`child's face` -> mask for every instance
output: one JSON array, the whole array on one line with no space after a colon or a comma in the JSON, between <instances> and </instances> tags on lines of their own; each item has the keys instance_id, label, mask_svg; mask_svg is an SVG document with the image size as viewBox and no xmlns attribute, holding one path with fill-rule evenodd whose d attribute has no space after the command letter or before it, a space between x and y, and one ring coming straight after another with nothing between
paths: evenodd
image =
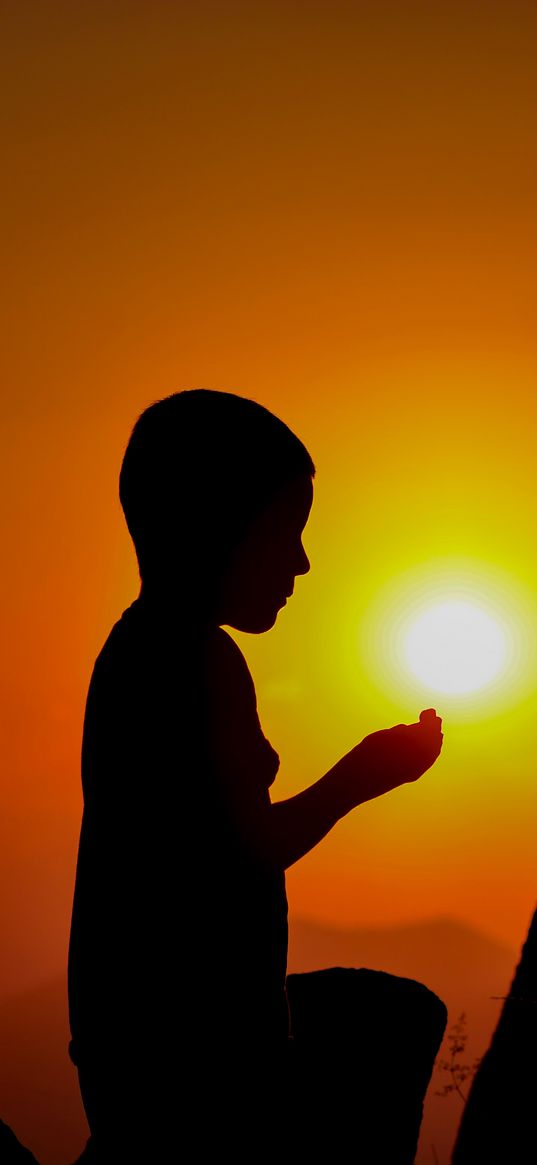
<instances>
[{"instance_id":1,"label":"child's face","mask_svg":"<svg viewBox=\"0 0 537 1165\"><path fill-rule=\"evenodd\" d=\"M309 515L313 498L313 485L310 477L305 475L296 479L284 489L256 521L248 535L238 548L224 577L218 605L218 621L243 631L258 633L268 630L274 625L278 613L294 589L295 576L309 572L310 564L301 541L301 536Z\"/></svg>"}]
</instances>

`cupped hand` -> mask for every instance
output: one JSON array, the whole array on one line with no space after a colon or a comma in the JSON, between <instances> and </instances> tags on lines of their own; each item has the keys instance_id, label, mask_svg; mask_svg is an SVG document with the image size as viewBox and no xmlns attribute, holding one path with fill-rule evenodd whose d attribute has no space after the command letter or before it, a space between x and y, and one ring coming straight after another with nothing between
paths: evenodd
<instances>
[{"instance_id":1,"label":"cupped hand","mask_svg":"<svg viewBox=\"0 0 537 1165\"><path fill-rule=\"evenodd\" d=\"M369 734L334 766L334 773L342 793L348 797L350 805L356 805L406 783L416 781L431 767L440 754L443 739L442 722L433 708L421 711L418 723L401 724Z\"/></svg>"},{"instance_id":2,"label":"cupped hand","mask_svg":"<svg viewBox=\"0 0 537 1165\"><path fill-rule=\"evenodd\" d=\"M398 724L391 728L378 731L366 736L358 747L361 758L371 776L376 777L382 785L385 781L388 788L415 781L429 769L439 756L442 746L443 734L441 730L442 722L434 709L428 709L421 712L418 722L410 724Z\"/></svg>"}]
</instances>

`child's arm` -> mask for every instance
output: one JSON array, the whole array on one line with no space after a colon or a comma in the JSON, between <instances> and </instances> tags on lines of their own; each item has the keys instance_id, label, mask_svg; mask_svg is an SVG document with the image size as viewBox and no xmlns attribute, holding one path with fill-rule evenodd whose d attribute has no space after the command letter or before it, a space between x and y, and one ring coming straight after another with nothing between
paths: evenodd
<instances>
[{"instance_id":1,"label":"child's arm","mask_svg":"<svg viewBox=\"0 0 537 1165\"><path fill-rule=\"evenodd\" d=\"M437 760L442 744L441 721L432 708L422 712L418 724L403 724L371 734L342 758L316 783L289 799L272 804L267 790L254 778L260 741L266 745L258 720L254 685L243 656L234 641L220 628L213 645L210 673L213 685L212 716L215 763L225 787L236 825L245 843L257 856L281 869L293 864L313 848L350 809L400 785L417 779Z\"/></svg>"},{"instance_id":2,"label":"child's arm","mask_svg":"<svg viewBox=\"0 0 537 1165\"><path fill-rule=\"evenodd\" d=\"M258 818L259 842L267 857L281 868L287 868L311 850L330 830L334 825L354 807L405 783L417 780L437 760L442 744L441 721L431 709L421 715L419 723L397 726L371 734L341 759L316 783L289 799L272 804L268 813Z\"/></svg>"}]
</instances>

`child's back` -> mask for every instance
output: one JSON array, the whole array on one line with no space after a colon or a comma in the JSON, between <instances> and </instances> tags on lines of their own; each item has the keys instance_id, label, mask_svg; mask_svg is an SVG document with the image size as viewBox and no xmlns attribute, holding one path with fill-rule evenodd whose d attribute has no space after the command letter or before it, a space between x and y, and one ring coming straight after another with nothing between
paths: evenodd
<instances>
[{"instance_id":1,"label":"child's back","mask_svg":"<svg viewBox=\"0 0 537 1165\"><path fill-rule=\"evenodd\" d=\"M171 1047L190 1063L199 1054L227 1059L231 1045L242 1054L287 1040L286 968L287 912L283 871L268 866L247 846L247 821L238 821L234 809L238 797L250 812L265 804L280 761L260 729L252 680L238 647L222 629L157 611L138 599L115 625L96 662L88 694L83 743L84 814L81 833L70 946L69 979L72 1055L87 1086L87 1110L109 1104L97 1092L110 1089L110 1105L118 1109L118 1081L145 1106L162 1070L169 1085Z\"/></svg>"}]
</instances>

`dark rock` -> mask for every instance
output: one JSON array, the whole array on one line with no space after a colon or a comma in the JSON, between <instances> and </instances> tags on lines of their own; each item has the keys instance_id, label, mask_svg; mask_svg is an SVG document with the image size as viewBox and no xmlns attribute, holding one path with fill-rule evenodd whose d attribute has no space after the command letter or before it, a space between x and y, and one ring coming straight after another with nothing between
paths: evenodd
<instances>
[{"instance_id":1,"label":"dark rock","mask_svg":"<svg viewBox=\"0 0 537 1165\"><path fill-rule=\"evenodd\" d=\"M300 1145L312 1156L323 1150L329 1160L353 1160L411 1165L415 1158L425 1095L447 1020L446 1008L439 998L418 982L376 971L341 967L288 976L287 984L297 1066L298 1102L304 1112L301 1127L308 1130L309 1143Z\"/></svg>"},{"instance_id":2,"label":"dark rock","mask_svg":"<svg viewBox=\"0 0 537 1165\"><path fill-rule=\"evenodd\" d=\"M0 1160L3 1165L38 1165L35 1157L30 1151L21 1144L10 1127L0 1120Z\"/></svg>"},{"instance_id":3,"label":"dark rock","mask_svg":"<svg viewBox=\"0 0 537 1165\"><path fill-rule=\"evenodd\" d=\"M528 1162L537 1159L537 1127L535 1117L535 1099L537 1091L537 910L533 917L517 968L490 1045L475 1076L461 1122L452 1158L453 1165L474 1165L478 1162Z\"/></svg>"}]
</instances>

